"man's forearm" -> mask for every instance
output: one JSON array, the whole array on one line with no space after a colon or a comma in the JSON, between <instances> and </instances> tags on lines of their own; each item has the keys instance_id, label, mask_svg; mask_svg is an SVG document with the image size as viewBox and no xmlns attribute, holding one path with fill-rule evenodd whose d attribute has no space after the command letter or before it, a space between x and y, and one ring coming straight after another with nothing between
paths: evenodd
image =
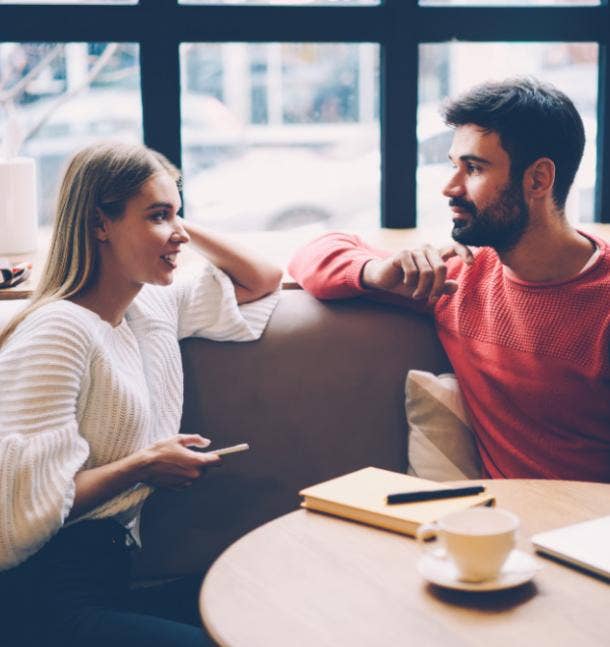
<instances>
[{"instance_id":1,"label":"man's forearm","mask_svg":"<svg viewBox=\"0 0 610 647\"><path fill-rule=\"evenodd\" d=\"M362 287L368 290L380 289L377 278L378 273L378 269L381 259L369 259L364 265L361 272L360 281Z\"/></svg>"},{"instance_id":2,"label":"man's forearm","mask_svg":"<svg viewBox=\"0 0 610 647\"><path fill-rule=\"evenodd\" d=\"M329 233L314 240L296 252L289 265L289 272L303 288L320 299L333 299L354 297L360 295L366 291L361 283L361 275L363 267L371 258L385 255L387 252L373 249L357 236L340 233Z\"/></svg>"}]
</instances>

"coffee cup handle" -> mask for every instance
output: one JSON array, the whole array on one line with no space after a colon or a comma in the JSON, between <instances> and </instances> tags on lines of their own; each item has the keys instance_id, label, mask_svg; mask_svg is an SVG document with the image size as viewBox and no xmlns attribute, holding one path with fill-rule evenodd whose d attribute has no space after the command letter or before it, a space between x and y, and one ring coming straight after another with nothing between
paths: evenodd
<instances>
[{"instance_id":1,"label":"coffee cup handle","mask_svg":"<svg viewBox=\"0 0 610 647\"><path fill-rule=\"evenodd\" d=\"M428 552L432 550L432 547L426 544L425 540L434 538L436 539L438 531L438 525L434 522L432 523L422 525L417 528L415 535L417 542L422 548L424 551Z\"/></svg>"}]
</instances>

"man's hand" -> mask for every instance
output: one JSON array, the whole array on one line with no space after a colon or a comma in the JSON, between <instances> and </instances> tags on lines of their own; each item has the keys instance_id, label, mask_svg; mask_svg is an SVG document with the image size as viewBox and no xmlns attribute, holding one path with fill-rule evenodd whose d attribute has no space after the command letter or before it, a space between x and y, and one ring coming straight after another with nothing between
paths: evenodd
<instances>
[{"instance_id":1,"label":"man's hand","mask_svg":"<svg viewBox=\"0 0 610 647\"><path fill-rule=\"evenodd\" d=\"M453 294L458 288L457 282L453 280L446 280L447 269L445 263L450 257L460 256L466 264L471 265L474 259L472 252L468 247L455 243L440 250L428 245L416 250L404 250L386 259L374 259L367 262L363 269L362 278L362 284L364 288L384 290L417 300L428 299L429 303L434 304L442 294Z\"/></svg>"}]
</instances>

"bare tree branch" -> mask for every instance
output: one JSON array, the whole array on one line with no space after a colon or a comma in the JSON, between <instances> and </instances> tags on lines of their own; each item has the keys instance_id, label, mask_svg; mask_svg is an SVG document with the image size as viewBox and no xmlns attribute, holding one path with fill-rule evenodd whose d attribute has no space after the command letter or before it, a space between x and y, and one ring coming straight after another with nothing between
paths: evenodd
<instances>
[{"instance_id":1,"label":"bare tree branch","mask_svg":"<svg viewBox=\"0 0 610 647\"><path fill-rule=\"evenodd\" d=\"M88 87L98 76L107 64L118 48L118 44L113 43L106 46L103 52L98 58L84 80L72 90L60 96L25 134L23 141L24 142L32 138L57 110L62 105L81 92Z\"/></svg>"},{"instance_id":2,"label":"bare tree branch","mask_svg":"<svg viewBox=\"0 0 610 647\"><path fill-rule=\"evenodd\" d=\"M135 65L130 67L120 69L112 72L108 72L99 77L99 80L105 82L110 82L110 83L123 80L123 79L128 78L135 75L139 72L139 65Z\"/></svg>"},{"instance_id":3,"label":"bare tree branch","mask_svg":"<svg viewBox=\"0 0 610 647\"><path fill-rule=\"evenodd\" d=\"M49 51L22 79L11 88L0 93L0 103L5 103L10 100L15 100L40 73L43 70L52 63L55 58L63 51L63 44L59 44Z\"/></svg>"},{"instance_id":4,"label":"bare tree branch","mask_svg":"<svg viewBox=\"0 0 610 647\"><path fill-rule=\"evenodd\" d=\"M2 90L8 83L10 79L12 67L9 60L7 56L0 56L0 90ZM0 51L4 49L8 46L10 49L10 45L4 44L0 44ZM14 48L18 45L13 45Z\"/></svg>"}]
</instances>

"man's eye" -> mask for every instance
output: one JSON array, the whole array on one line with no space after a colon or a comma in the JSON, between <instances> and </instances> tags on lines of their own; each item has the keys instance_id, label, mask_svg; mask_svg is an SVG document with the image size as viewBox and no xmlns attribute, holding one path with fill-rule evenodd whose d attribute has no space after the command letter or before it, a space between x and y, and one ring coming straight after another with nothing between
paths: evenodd
<instances>
[{"instance_id":1,"label":"man's eye","mask_svg":"<svg viewBox=\"0 0 610 647\"><path fill-rule=\"evenodd\" d=\"M467 172L470 174L476 174L481 171L481 167L472 164L468 164L467 167Z\"/></svg>"}]
</instances>

